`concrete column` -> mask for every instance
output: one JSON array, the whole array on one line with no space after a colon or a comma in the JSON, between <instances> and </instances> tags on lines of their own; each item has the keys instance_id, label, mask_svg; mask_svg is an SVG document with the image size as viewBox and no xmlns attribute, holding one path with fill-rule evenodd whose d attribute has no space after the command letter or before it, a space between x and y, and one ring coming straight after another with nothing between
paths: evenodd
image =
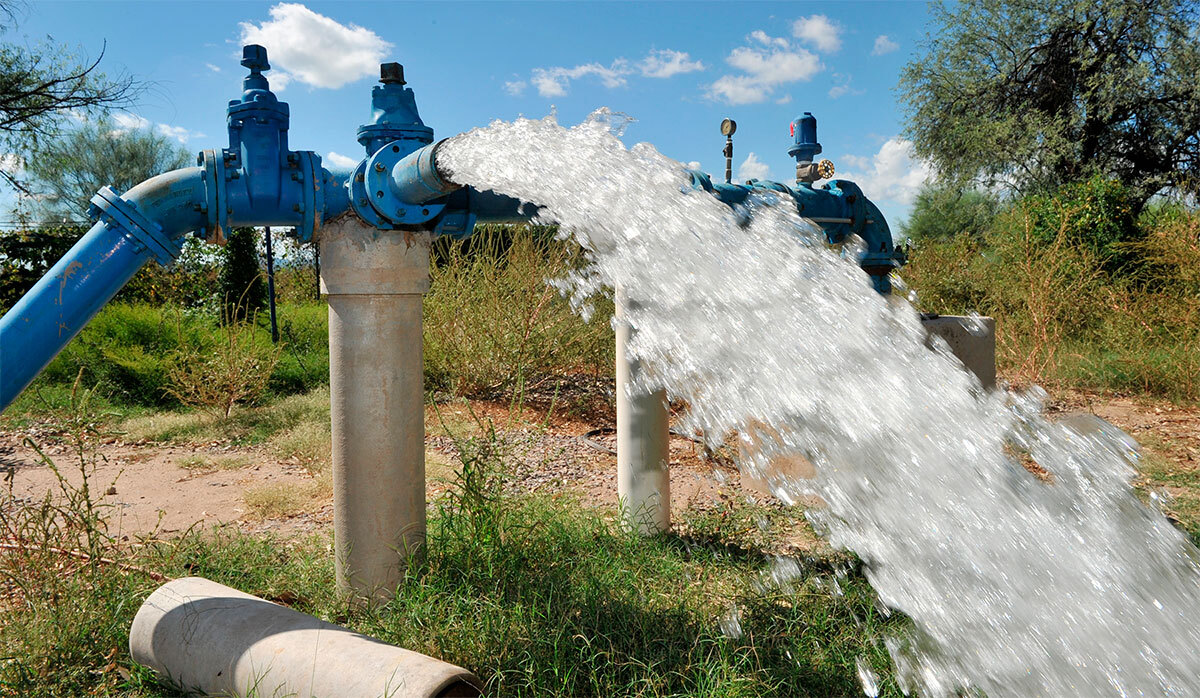
<instances>
[{"instance_id":1,"label":"concrete column","mask_svg":"<svg viewBox=\"0 0 1200 698\"><path fill-rule=\"evenodd\" d=\"M130 652L135 661L152 668L169 681L186 690L213 696L303 696L307 698L378 698L382 696L424 697L481 696L481 682L467 670L415 652L397 647L202 578L193 577L171 581L152 593L136 614L130 632Z\"/></svg>"},{"instance_id":2,"label":"concrete column","mask_svg":"<svg viewBox=\"0 0 1200 698\"><path fill-rule=\"evenodd\" d=\"M942 316L925 317L922 323L930 337L936 336L946 341L954 355L961 361L966 369L975 374L985 389L994 389L996 384L995 335L995 319L988 317Z\"/></svg>"},{"instance_id":3,"label":"concrete column","mask_svg":"<svg viewBox=\"0 0 1200 698\"><path fill-rule=\"evenodd\" d=\"M631 384L642 368L639 361L628 358L626 347L635 331L624 320L626 308L634 307L621 290L616 289L616 409L618 496L622 519L630 529L646 535L668 530L670 525L669 441L668 407L664 391L631 393Z\"/></svg>"},{"instance_id":4,"label":"concrete column","mask_svg":"<svg viewBox=\"0 0 1200 698\"><path fill-rule=\"evenodd\" d=\"M424 233L380 232L351 214L325 225L321 232L321 291L328 294L335 550L337 583L340 590L371 599L386 599L393 595L411 556L422 554L426 530L422 340L422 297L429 287L429 236Z\"/></svg>"}]
</instances>

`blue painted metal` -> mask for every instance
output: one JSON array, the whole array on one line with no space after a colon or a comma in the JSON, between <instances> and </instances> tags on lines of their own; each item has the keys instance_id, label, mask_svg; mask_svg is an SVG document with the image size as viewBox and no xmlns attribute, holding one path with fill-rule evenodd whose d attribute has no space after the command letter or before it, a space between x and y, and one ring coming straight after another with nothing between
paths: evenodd
<instances>
[{"instance_id":1,"label":"blue painted metal","mask_svg":"<svg viewBox=\"0 0 1200 698\"><path fill-rule=\"evenodd\" d=\"M207 195L203 169L196 167L173 171L147 180L120 197L106 187L93 201L99 220L60 261L0 319L0 411L6 407L83 327L145 264L152 260L169 260L178 250L179 237L165 231L186 231L203 227L207 216L200 211Z\"/></svg>"},{"instance_id":2,"label":"blue painted metal","mask_svg":"<svg viewBox=\"0 0 1200 698\"><path fill-rule=\"evenodd\" d=\"M790 129L794 144L788 149L788 155L795 158L800 165L812 162L814 157L822 151L822 145L817 141L816 124L816 118L809 112L804 112L803 116L792 121Z\"/></svg>"},{"instance_id":3,"label":"blue painted metal","mask_svg":"<svg viewBox=\"0 0 1200 698\"><path fill-rule=\"evenodd\" d=\"M815 188L811 183L801 182L790 185L764 180L750 180L744 184L714 183L706 172L690 171L693 188L710 193L742 215L749 217L747 204L752 202L752 195L768 195L772 192L790 197L800 215L819 226L830 244L842 244L852 233L864 239L865 250L858 260L859 264L870 276L874 288L883 295L891 292L889 273L906 262L904 253L895 247L889 227L883 215L854 182L835 180Z\"/></svg>"},{"instance_id":4,"label":"blue painted metal","mask_svg":"<svg viewBox=\"0 0 1200 698\"><path fill-rule=\"evenodd\" d=\"M423 146L433 142L433 129L425 125L418 112L413 90L405 87L403 68L399 63L381 64L381 84L373 87L371 120L358 128L357 141L364 146L367 156L371 156L386 144L396 144L403 156Z\"/></svg>"},{"instance_id":5,"label":"blue painted metal","mask_svg":"<svg viewBox=\"0 0 1200 698\"><path fill-rule=\"evenodd\" d=\"M183 236L193 231L214 242L222 242L227 228L245 225L295 226L299 239L311 240L324 220L339 215L348 208L348 174L325 171L317 154L307 151L291 151L288 146L289 107L274 96L262 72L270 68L263 46L244 46L242 65L249 69L240 99L230 101L227 111L229 146L218 151L208 150L200 154L197 167L177 170L146 180L122 196L106 186L92 199L92 214L100 220L0 321L0 410L4 409L123 285L150 260L169 265L180 252Z\"/></svg>"},{"instance_id":6,"label":"blue painted metal","mask_svg":"<svg viewBox=\"0 0 1200 698\"><path fill-rule=\"evenodd\" d=\"M274 95L263 72L270 69L265 48L249 44L243 50L242 64L251 72L244 78L241 98L230 101L227 110L228 148L202 151L199 160L212 184L205 203L208 219L205 234L209 240L221 243L229 227L259 225L294 226L299 240L310 241L323 221L341 212L336 206L346 204L343 195L331 192L329 203L325 199L330 180L318 155L310 151L291 151L288 146L289 106Z\"/></svg>"}]
</instances>

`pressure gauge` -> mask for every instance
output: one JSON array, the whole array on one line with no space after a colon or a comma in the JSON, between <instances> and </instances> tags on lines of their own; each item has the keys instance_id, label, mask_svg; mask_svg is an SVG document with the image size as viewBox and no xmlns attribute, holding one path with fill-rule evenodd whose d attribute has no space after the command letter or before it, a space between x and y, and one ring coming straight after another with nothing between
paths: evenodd
<instances>
[{"instance_id":1,"label":"pressure gauge","mask_svg":"<svg viewBox=\"0 0 1200 698\"><path fill-rule=\"evenodd\" d=\"M728 136L732 136L736 131L737 126L734 120L726 118L721 122L720 129L722 135Z\"/></svg>"}]
</instances>

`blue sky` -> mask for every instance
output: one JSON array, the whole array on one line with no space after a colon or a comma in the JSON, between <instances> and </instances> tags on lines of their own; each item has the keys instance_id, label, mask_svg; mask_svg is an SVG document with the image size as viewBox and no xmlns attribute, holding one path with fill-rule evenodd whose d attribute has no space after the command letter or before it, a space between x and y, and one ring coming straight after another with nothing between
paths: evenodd
<instances>
[{"instance_id":1,"label":"blue sky","mask_svg":"<svg viewBox=\"0 0 1200 698\"><path fill-rule=\"evenodd\" d=\"M273 69L268 75L280 97L292 105L291 147L315 151L332 161L363 156L354 132L369 114L370 91L381 61L401 61L425 121L441 138L499 119L546 116L554 108L561 124L574 125L599 106L623 112L637 119L624 136L628 144L647 140L668 156L723 177L721 118L736 119L734 180L752 176L791 180L795 164L787 155L789 121L807 110L817 115L824 157L834 160L840 176L859 182L896 228L929 169L911 158L895 93L898 74L924 35L927 14L924 2L641 3L377 2L42 2L30 4L9 39L34 43L47 37L94 58L107 41L103 69L129 73L153 86L120 120L131 125L147 125L180 140L191 151L225 144L224 105L240 91L240 46L245 40L267 45Z\"/></svg>"}]
</instances>

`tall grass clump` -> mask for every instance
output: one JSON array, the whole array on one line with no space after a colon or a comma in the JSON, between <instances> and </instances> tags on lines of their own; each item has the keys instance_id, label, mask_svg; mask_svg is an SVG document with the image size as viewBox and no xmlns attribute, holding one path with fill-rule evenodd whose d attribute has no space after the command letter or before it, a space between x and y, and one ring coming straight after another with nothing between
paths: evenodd
<instances>
[{"instance_id":1,"label":"tall grass clump","mask_svg":"<svg viewBox=\"0 0 1200 698\"><path fill-rule=\"evenodd\" d=\"M548 281L561 277L580 262L580 250L540 229L492 227L480 229L469 241L444 241L435 250L431 289L424 306L425 371L429 386L461 396L484 398L508 397L579 376L608 376L612 373L613 337L610 324L611 306L598 309L588 322L572 311L568 302Z\"/></svg>"}]
</instances>

